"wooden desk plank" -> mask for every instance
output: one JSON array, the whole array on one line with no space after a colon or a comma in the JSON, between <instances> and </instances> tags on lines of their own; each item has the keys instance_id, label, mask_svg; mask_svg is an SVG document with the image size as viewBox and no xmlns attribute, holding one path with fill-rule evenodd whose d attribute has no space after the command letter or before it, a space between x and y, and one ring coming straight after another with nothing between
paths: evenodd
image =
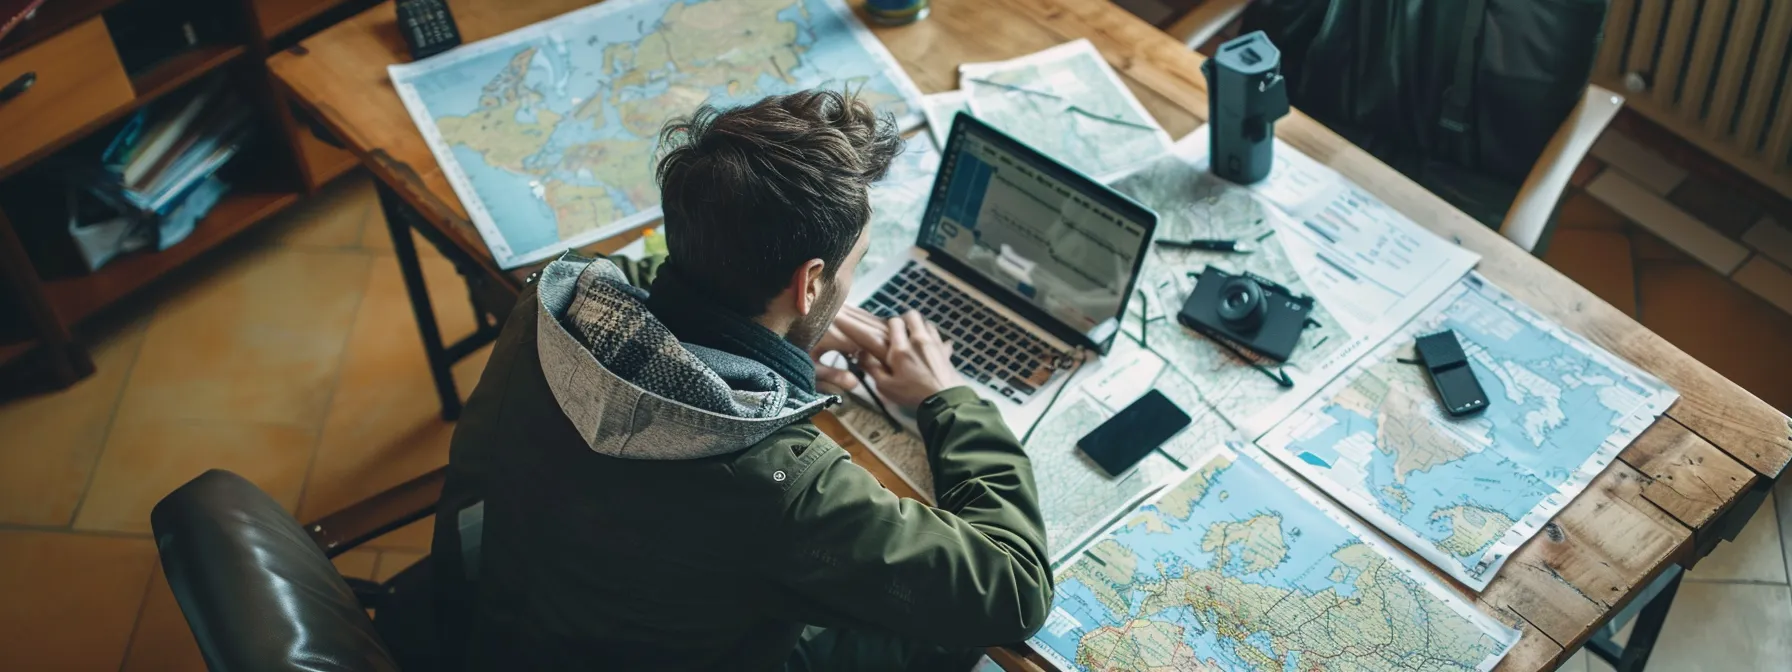
<instances>
[{"instance_id":1,"label":"wooden desk plank","mask_svg":"<svg viewBox=\"0 0 1792 672\"><path fill-rule=\"evenodd\" d=\"M1663 418L1619 455L1621 459L1649 479L1642 492L1643 496L1676 518L1684 525L1695 530L1706 525L1726 510L1761 477L1728 456L1671 418Z\"/></svg>"},{"instance_id":2,"label":"wooden desk plank","mask_svg":"<svg viewBox=\"0 0 1792 672\"><path fill-rule=\"evenodd\" d=\"M1494 670L1494 672L1511 672L1554 669L1567 659L1566 650L1551 639L1540 634L1524 620L1505 610L1487 610L1483 603L1483 608L1510 627L1518 628L1523 633L1519 641Z\"/></svg>"},{"instance_id":3,"label":"wooden desk plank","mask_svg":"<svg viewBox=\"0 0 1792 672\"><path fill-rule=\"evenodd\" d=\"M1633 592L1645 586L1691 544L1692 532L1641 495L1648 479L1623 462L1615 462L1538 535L1515 553L1480 597L1484 602L1512 610L1565 648L1579 645L1610 610L1625 605Z\"/></svg>"}]
</instances>

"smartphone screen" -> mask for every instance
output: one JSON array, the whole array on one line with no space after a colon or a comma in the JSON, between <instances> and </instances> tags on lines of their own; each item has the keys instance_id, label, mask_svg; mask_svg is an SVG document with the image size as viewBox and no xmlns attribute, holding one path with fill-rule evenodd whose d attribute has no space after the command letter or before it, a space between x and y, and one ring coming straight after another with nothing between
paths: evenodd
<instances>
[{"instance_id":1,"label":"smartphone screen","mask_svg":"<svg viewBox=\"0 0 1792 672\"><path fill-rule=\"evenodd\" d=\"M1191 423L1191 418L1160 392L1152 390L1078 441L1078 447L1110 475L1119 476L1134 466L1138 461Z\"/></svg>"}]
</instances>

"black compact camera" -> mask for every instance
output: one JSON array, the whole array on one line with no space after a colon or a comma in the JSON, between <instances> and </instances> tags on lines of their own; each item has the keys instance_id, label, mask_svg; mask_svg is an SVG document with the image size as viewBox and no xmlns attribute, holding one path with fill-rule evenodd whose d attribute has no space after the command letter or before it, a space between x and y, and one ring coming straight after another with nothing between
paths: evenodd
<instances>
[{"instance_id":1,"label":"black compact camera","mask_svg":"<svg viewBox=\"0 0 1792 672\"><path fill-rule=\"evenodd\" d=\"M1273 281L1248 272L1232 275L1210 265L1200 274L1195 287L1179 312L1178 319L1181 323L1207 336L1231 342L1279 362L1284 362L1292 355L1314 305L1311 297L1298 296Z\"/></svg>"}]
</instances>

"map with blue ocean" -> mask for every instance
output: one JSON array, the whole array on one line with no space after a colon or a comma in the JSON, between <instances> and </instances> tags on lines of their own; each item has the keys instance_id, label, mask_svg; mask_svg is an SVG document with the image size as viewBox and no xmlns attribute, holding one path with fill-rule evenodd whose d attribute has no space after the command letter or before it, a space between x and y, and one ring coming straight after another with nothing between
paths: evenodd
<instances>
[{"instance_id":1,"label":"map with blue ocean","mask_svg":"<svg viewBox=\"0 0 1792 672\"><path fill-rule=\"evenodd\" d=\"M1382 346L1323 389L1259 441L1263 447L1367 519L1471 587L1483 588L1507 557L1608 466L1612 459L1676 400L1678 395L1658 380L1543 318L1476 274L1471 274ZM1453 329L1491 402L1482 414L1456 419L1442 412L1423 367L1411 363L1416 336Z\"/></svg>"},{"instance_id":2,"label":"map with blue ocean","mask_svg":"<svg viewBox=\"0 0 1792 672\"><path fill-rule=\"evenodd\" d=\"M1356 524L1292 475L1265 461L1254 447L1219 448L1191 466L1188 477L1117 525L1059 571L1054 610L1030 646L1063 669L1114 672L1125 670L1491 670L1516 641L1519 633L1482 614Z\"/></svg>"}]
</instances>

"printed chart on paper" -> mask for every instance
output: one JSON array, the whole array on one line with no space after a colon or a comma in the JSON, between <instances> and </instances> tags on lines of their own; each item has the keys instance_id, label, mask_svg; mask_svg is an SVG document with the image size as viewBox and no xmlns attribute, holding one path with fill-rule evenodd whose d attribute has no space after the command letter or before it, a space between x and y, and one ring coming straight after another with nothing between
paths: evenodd
<instances>
[{"instance_id":1,"label":"printed chart on paper","mask_svg":"<svg viewBox=\"0 0 1792 672\"><path fill-rule=\"evenodd\" d=\"M1398 334L1329 385L1259 441L1261 446L1395 539L1477 591L1485 587L1511 552L1527 541L1677 399L1678 394L1657 379L1544 318L1476 274L1471 273ZM1445 329L1454 329L1491 403L1482 414L1459 419L1443 415L1422 367L1397 361L1412 358L1415 337Z\"/></svg>"},{"instance_id":2,"label":"printed chart on paper","mask_svg":"<svg viewBox=\"0 0 1792 672\"><path fill-rule=\"evenodd\" d=\"M1292 476L1251 455L1255 448L1217 448L1191 467L1188 477L1130 515L1058 571L1055 604L1043 631L1028 643L1061 669L1112 672L1124 670L1487 670L1496 665L1517 640L1519 633L1480 613L1446 589Z\"/></svg>"},{"instance_id":3,"label":"printed chart on paper","mask_svg":"<svg viewBox=\"0 0 1792 672\"><path fill-rule=\"evenodd\" d=\"M1472 267L1479 257L1442 240L1356 190L1341 177L1288 147L1268 180L1248 188L1222 180L1207 171L1207 134L1199 130L1175 144L1172 153L1120 178L1112 186L1160 213L1156 240L1231 240L1252 247L1250 254L1153 247L1144 267L1125 328L1177 367L1228 420L1254 437L1293 411L1294 407L1418 312ZM1295 294L1318 298L1292 357L1285 364L1257 361L1288 376L1294 387L1284 388L1241 356L1181 326L1174 317L1196 285L1194 275L1210 264L1232 274L1249 272L1274 281ZM1374 302L1373 314L1358 315L1356 305ZM1371 207L1379 208L1366 216L1352 216Z\"/></svg>"},{"instance_id":4,"label":"printed chart on paper","mask_svg":"<svg viewBox=\"0 0 1792 672\"><path fill-rule=\"evenodd\" d=\"M817 87L852 90L907 128L920 124L920 93L892 57L841 0L612 0L411 64L390 66L393 83L500 267L515 267L637 227L659 217L659 195L652 175L659 130L668 119L691 113L700 103L745 104L772 94Z\"/></svg>"},{"instance_id":5,"label":"printed chart on paper","mask_svg":"<svg viewBox=\"0 0 1792 672\"><path fill-rule=\"evenodd\" d=\"M1172 138L1162 130L1089 41L1079 40L1008 61L960 65L960 80L965 108L973 115L1051 157L1090 176L1103 180L1168 151ZM933 106L938 110L928 122L940 122L941 134L949 124L950 103Z\"/></svg>"}]
</instances>

